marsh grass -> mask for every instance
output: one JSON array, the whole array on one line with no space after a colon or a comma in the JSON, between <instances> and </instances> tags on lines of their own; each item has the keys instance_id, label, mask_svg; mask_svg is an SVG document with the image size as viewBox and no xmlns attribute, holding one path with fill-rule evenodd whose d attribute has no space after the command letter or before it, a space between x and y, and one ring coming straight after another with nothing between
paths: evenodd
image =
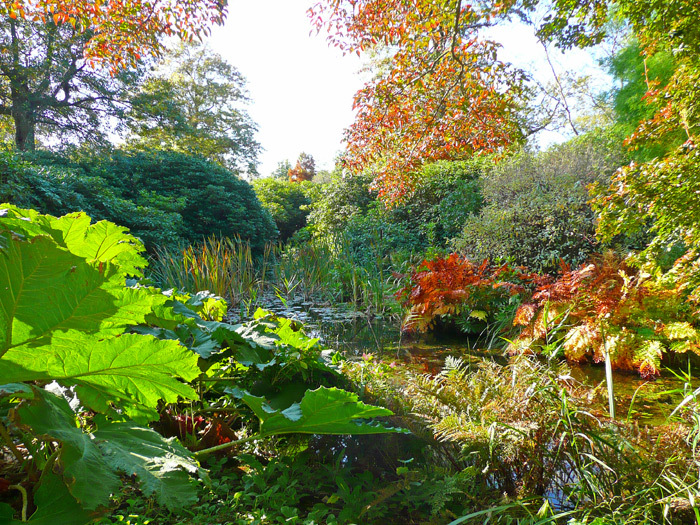
<instances>
[{"instance_id":1,"label":"marsh grass","mask_svg":"<svg viewBox=\"0 0 700 525\"><path fill-rule=\"evenodd\" d=\"M207 238L200 244L178 249L157 249L150 265L150 276L160 287L193 290L207 290L224 298L245 317L269 297L276 297L285 304L299 300L318 303L352 303L355 308L381 314L398 308L394 296L400 285L395 275L407 272L412 260L404 256L380 256L376 247L366 247L371 257L359 253L343 236L330 239L321 239L299 245L268 244L262 254L255 256L248 242L236 239Z\"/></svg>"},{"instance_id":2,"label":"marsh grass","mask_svg":"<svg viewBox=\"0 0 700 525\"><path fill-rule=\"evenodd\" d=\"M504 366L478 358L447 358L443 371L433 376L390 367L378 361L347 362L342 369L370 399L390 407L413 432L426 440L426 456L434 468L470 473L473 488L470 505L454 523L640 523L700 523L697 506L700 502L698 448L700 441L700 419L697 402L698 393L688 388L685 404L673 419L659 427L641 427L634 422L608 419L601 394L573 380L566 365L520 356Z\"/></svg>"},{"instance_id":3,"label":"marsh grass","mask_svg":"<svg viewBox=\"0 0 700 525\"><path fill-rule=\"evenodd\" d=\"M250 310L259 300L266 285L267 271L273 251L273 246L266 246L263 255L255 258L249 243L238 238L234 239L210 237L198 245L189 246L178 250L166 249L157 249L150 266L151 278L164 288L170 288L192 290L207 290L226 299L232 307L244 305Z\"/></svg>"}]
</instances>

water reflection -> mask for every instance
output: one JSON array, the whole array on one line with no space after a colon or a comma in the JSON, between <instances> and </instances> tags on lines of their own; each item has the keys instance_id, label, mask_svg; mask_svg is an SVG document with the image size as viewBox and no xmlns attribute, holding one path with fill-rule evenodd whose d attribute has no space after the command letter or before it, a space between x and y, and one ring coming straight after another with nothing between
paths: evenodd
<instances>
[{"instance_id":1,"label":"water reflection","mask_svg":"<svg viewBox=\"0 0 700 525\"><path fill-rule=\"evenodd\" d=\"M356 311L346 306L318 305L314 303L302 302L284 304L278 300L272 302L267 308L280 315L298 320L305 324L309 335L320 338L325 345L341 352L352 359L368 354L374 354L379 358L403 361L415 371L434 374L440 371L447 356L490 358L505 365L508 359L501 350L482 350L478 340L461 334L427 335L408 335L400 332L400 318L390 316L380 317ZM620 418L631 418L642 424L653 425L663 425L672 411L683 398L683 390L700 386L700 379L695 378L693 372L700 364L696 355L677 356L663 372L662 377L652 381L642 380L637 373L617 372L613 374L617 411ZM601 402L601 410L606 407L605 372L602 364L575 364L570 366L572 378L592 388ZM682 377L690 372L688 384Z\"/></svg>"}]
</instances>

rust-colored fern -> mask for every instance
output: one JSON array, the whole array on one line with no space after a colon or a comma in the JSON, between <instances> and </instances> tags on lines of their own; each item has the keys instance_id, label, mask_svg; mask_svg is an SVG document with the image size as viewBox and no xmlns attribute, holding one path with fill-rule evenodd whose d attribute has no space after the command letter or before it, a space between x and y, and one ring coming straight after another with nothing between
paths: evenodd
<instances>
[{"instance_id":1,"label":"rust-colored fern","mask_svg":"<svg viewBox=\"0 0 700 525\"><path fill-rule=\"evenodd\" d=\"M404 324L404 330L423 332L433 328L437 319L463 314L467 310L467 314L484 320L489 314L489 303L496 299L525 292L529 288L543 284L543 278L537 274L528 273L526 269L521 267L515 268L507 265L493 266L486 260L478 264L454 253L446 257L423 261L411 275L409 282L397 295L404 305L411 308Z\"/></svg>"},{"instance_id":2,"label":"rust-colored fern","mask_svg":"<svg viewBox=\"0 0 700 525\"><path fill-rule=\"evenodd\" d=\"M684 321L687 309L677 287L664 285L649 275L632 268L623 261L610 254L592 258L590 263L573 270L564 264L556 281L539 286L529 302L519 306L513 324L524 328L508 349L512 353L535 352L544 346L544 341L559 340L567 359L578 362L590 359L596 362L604 361L605 351L609 352L615 369L636 370L645 378L659 375L660 361L665 351L697 351L698 333L692 325Z\"/></svg>"}]
</instances>

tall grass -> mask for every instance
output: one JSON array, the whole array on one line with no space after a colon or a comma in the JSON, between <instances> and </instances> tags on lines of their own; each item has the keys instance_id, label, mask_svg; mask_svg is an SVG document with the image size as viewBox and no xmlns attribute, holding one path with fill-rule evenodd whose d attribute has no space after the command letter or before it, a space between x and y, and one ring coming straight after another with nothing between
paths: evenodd
<instances>
[{"instance_id":1,"label":"tall grass","mask_svg":"<svg viewBox=\"0 0 700 525\"><path fill-rule=\"evenodd\" d=\"M471 491L464 515L452 523L490 523L651 524L700 523L700 478L699 465L700 419L699 392L688 387L683 406L666 425L654 428L642 428L634 422L612 420L601 407L603 399L592 402L593 391L572 379L566 366L519 357L506 366L474 358L470 361L448 358L445 369L435 377L396 370L379 363L343 363L343 371L357 383L357 388L391 408L416 435L425 436L427 446L426 455L436 467L453 469L469 476Z\"/></svg>"},{"instance_id":2,"label":"tall grass","mask_svg":"<svg viewBox=\"0 0 700 525\"><path fill-rule=\"evenodd\" d=\"M161 287L194 290L207 290L226 299L231 306L240 308L243 314L249 313L265 299L276 296L285 303L300 300L319 303L352 303L355 307L382 314L397 304L393 297L399 285L394 276L397 271L405 271L410 261L405 257L382 257L375 246L366 247L371 257L358 253L343 236L332 239L315 240L307 244L295 246L268 244L263 254L255 257L248 243L239 239L208 238L200 244L177 250L160 249L155 252L149 274Z\"/></svg>"},{"instance_id":3,"label":"tall grass","mask_svg":"<svg viewBox=\"0 0 700 525\"><path fill-rule=\"evenodd\" d=\"M239 239L209 237L200 244L178 250L166 249L157 249L150 267L151 276L161 287L192 290L207 290L226 299L231 306L247 305L248 309L258 302L266 285L266 277L273 249L268 245L261 257L254 257L249 242Z\"/></svg>"}]
</instances>

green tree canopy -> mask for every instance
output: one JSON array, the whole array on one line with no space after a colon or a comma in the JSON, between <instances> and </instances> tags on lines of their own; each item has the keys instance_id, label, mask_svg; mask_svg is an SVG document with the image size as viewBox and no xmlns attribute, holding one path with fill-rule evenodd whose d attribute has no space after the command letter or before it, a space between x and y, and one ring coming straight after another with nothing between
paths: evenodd
<instances>
[{"instance_id":1,"label":"green tree canopy","mask_svg":"<svg viewBox=\"0 0 700 525\"><path fill-rule=\"evenodd\" d=\"M305 226L307 217L309 213L308 207L311 203L311 199L307 196L306 187L309 183L305 182L298 184L293 184L285 180L280 180L272 178L254 180L253 185L256 194L262 205L272 216L280 233L281 240L286 241L297 231Z\"/></svg>"},{"instance_id":2,"label":"green tree canopy","mask_svg":"<svg viewBox=\"0 0 700 525\"><path fill-rule=\"evenodd\" d=\"M19 150L34 150L38 139L48 142L72 140L83 142L106 142L104 131L108 116L119 117L124 113L125 88L135 80L136 72L123 70L114 76L105 68L90 66L84 55L85 45L92 36L90 32L81 32L68 23L57 24L48 16L45 22L8 18L0 22L0 115L10 122L14 132L14 143Z\"/></svg>"},{"instance_id":3,"label":"green tree canopy","mask_svg":"<svg viewBox=\"0 0 700 525\"><path fill-rule=\"evenodd\" d=\"M144 81L139 91L132 97L128 123L130 144L137 149L162 149L200 155L233 171L257 174L256 168L260 146L254 137L257 127L243 107L248 101L244 78L239 71L205 45L183 44L168 53L154 74Z\"/></svg>"}]
</instances>

